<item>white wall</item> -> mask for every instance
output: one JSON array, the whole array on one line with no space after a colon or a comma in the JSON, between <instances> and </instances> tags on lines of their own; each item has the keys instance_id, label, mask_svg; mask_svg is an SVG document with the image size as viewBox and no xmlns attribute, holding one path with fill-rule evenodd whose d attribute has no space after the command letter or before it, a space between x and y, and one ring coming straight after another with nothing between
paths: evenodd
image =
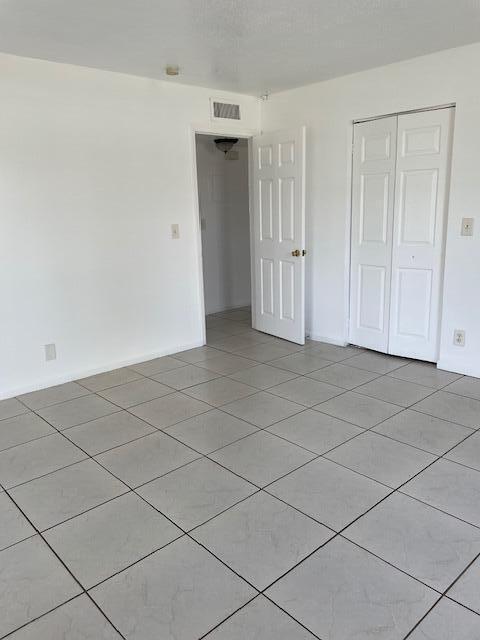
<instances>
[{"instance_id":1,"label":"white wall","mask_svg":"<svg viewBox=\"0 0 480 640\"><path fill-rule=\"evenodd\" d=\"M310 300L308 319L312 336L342 343L348 340L346 321L348 314L348 261L352 124L354 119L455 102L457 106L453 147L451 191L447 239L440 367L480 377L480 88L480 43L415 59L270 96L262 109L262 128L266 131L307 124L307 192L309 267L307 296ZM459 236L462 216L478 218L474 238ZM464 329L466 333L466 347L453 346L453 329Z\"/></svg>"},{"instance_id":2,"label":"white wall","mask_svg":"<svg viewBox=\"0 0 480 640\"><path fill-rule=\"evenodd\" d=\"M191 124L198 125L203 131L218 130L209 121L209 90L0 54L0 398L203 343L199 269L199 252L193 166L194 148ZM241 101L243 118L242 131L258 129L259 105L257 98L221 94ZM42 345L53 342L57 345L58 359L45 363ZM170 240L170 224L180 224L180 240Z\"/></svg>"},{"instance_id":3,"label":"white wall","mask_svg":"<svg viewBox=\"0 0 480 640\"><path fill-rule=\"evenodd\" d=\"M238 159L232 160L216 148L214 142L215 136L197 135L197 164L200 216L202 220L202 244L205 308L207 314L213 313L250 304L251 296L250 265L249 188L248 181L248 142L245 138L238 141L233 150Z\"/></svg>"}]
</instances>

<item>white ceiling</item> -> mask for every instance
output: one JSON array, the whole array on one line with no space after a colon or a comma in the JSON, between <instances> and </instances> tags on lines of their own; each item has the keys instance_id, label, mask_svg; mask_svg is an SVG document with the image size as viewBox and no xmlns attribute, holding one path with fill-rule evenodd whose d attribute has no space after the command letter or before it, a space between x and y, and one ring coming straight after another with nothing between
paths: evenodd
<instances>
[{"instance_id":1,"label":"white ceiling","mask_svg":"<svg viewBox=\"0 0 480 640\"><path fill-rule=\"evenodd\" d=\"M165 78L164 67L168 63L181 65L181 76L170 81L259 95L302 85L480 40L480 4L478 0L170 0L5 0L0 0L0 51L20 55L157 78Z\"/></svg>"}]
</instances>

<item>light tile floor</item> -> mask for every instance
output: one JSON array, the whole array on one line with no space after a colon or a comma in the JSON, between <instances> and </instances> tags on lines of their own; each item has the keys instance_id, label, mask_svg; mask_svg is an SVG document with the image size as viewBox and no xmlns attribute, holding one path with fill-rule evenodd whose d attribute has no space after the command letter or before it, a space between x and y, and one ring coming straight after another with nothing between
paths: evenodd
<instances>
[{"instance_id":1,"label":"light tile floor","mask_svg":"<svg viewBox=\"0 0 480 640\"><path fill-rule=\"evenodd\" d=\"M480 640L480 380L437 370L431 365L360 350L310 342L303 347L251 330L248 308L207 317L209 345L0 402L0 636L18 640L330 640Z\"/></svg>"}]
</instances>

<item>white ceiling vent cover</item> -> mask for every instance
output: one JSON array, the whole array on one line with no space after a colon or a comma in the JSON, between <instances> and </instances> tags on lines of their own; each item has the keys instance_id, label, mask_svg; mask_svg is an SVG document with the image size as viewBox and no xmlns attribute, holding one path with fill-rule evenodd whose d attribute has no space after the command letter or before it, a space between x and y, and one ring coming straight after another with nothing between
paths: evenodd
<instances>
[{"instance_id":1,"label":"white ceiling vent cover","mask_svg":"<svg viewBox=\"0 0 480 640\"><path fill-rule=\"evenodd\" d=\"M241 120L240 111L240 105L222 102L215 100L211 100L212 112L212 118L216 120L218 119Z\"/></svg>"}]
</instances>

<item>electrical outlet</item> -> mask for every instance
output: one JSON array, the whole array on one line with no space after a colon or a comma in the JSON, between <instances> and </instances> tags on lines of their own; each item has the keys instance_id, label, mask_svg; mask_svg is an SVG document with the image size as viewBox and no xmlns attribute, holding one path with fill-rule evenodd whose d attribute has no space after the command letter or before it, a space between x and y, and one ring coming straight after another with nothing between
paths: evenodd
<instances>
[{"instance_id":1,"label":"electrical outlet","mask_svg":"<svg viewBox=\"0 0 480 640\"><path fill-rule=\"evenodd\" d=\"M473 236L474 228L474 218L462 218L462 222L461 235L464 236Z\"/></svg>"},{"instance_id":2,"label":"electrical outlet","mask_svg":"<svg viewBox=\"0 0 480 640\"><path fill-rule=\"evenodd\" d=\"M49 361L56 360L57 356L56 351L56 345L53 343L49 344L44 345L45 359L47 361Z\"/></svg>"},{"instance_id":3,"label":"electrical outlet","mask_svg":"<svg viewBox=\"0 0 480 640\"><path fill-rule=\"evenodd\" d=\"M465 331L463 330L455 330L454 333L454 344L457 346L465 346Z\"/></svg>"},{"instance_id":4,"label":"electrical outlet","mask_svg":"<svg viewBox=\"0 0 480 640\"><path fill-rule=\"evenodd\" d=\"M171 238L174 239L179 239L180 237L179 229L179 225L177 224L172 224L171 227Z\"/></svg>"}]
</instances>

